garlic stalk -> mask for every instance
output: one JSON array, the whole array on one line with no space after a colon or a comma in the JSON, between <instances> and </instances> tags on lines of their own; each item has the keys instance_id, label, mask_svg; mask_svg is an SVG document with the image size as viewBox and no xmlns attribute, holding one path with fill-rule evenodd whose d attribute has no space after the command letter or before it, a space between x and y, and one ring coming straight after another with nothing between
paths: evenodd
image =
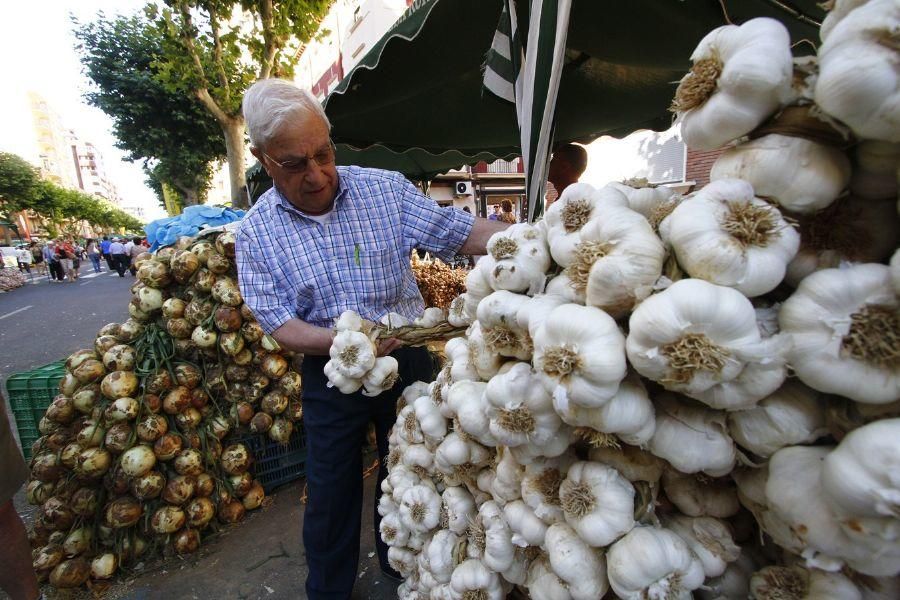
<instances>
[{"instance_id":1,"label":"garlic stalk","mask_svg":"<svg viewBox=\"0 0 900 600\"><path fill-rule=\"evenodd\" d=\"M754 18L740 25L726 25L713 30L702 39L691 56L693 64L690 72L683 77L676 91L673 108L681 122L682 136L688 147L699 150L712 150L749 133L773 113L791 93L792 63L789 32L780 22L769 18Z\"/></svg>"},{"instance_id":2,"label":"garlic stalk","mask_svg":"<svg viewBox=\"0 0 900 600\"><path fill-rule=\"evenodd\" d=\"M779 318L782 330L793 338L793 346L789 358L791 365L802 382L819 391L838 394L860 402L889 403L900 397L900 372L897 368L900 360L897 342L900 337L900 302L892 287L889 267L875 264L859 264L843 269L828 269L817 272L805 278L796 291L782 306Z\"/></svg>"},{"instance_id":3,"label":"garlic stalk","mask_svg":"<svg viewBox=\"0 0 900 600\"><path fill-rule=\"evenodd\" d=\"M634 489L630 482L617 471L611 467L597 463L585 462L576 462L569 469L565 479L560 484L559 497L565 520L588 545L596 547L605 547L629 531L634 525Z\"/></svg>"},{"instance_id":4,"label":"garlic stalk","mask_svg":"<svg viewBox=\"0 0 900 600\"><path fill-rule=\"evenodd\" d=\"M703 566L680 537L669 529L640 526L634 528L607 551L607 572L612 590L623 600L687 600L692 597L691 592L700 587L704 579Z\"/></svg>"},{"instance_id":5,"label":"garlic stalk","mask_svg":"<svg viewBox=\"0 0 900 600\"><path fill-rule=\"evenodd\" d=\"M752 304L737 291L695 279L686 279L677 282L665 290L648 298L632 313L626 346L629 362L642 375L661 384L668 389L688 395L712 407L732 410L750 407L780 387L786 375L783 353L790 340L786 336L761 337Z\"/></svg>"},{"instance_id":6,"label":"garlic stalk","mask_svg":"<svg viewBox=\"0 0 900 600\"><path fill-rule=\"evenodd\" d=\"M710 183L699 192L680 203L660 225L660 237L673 248L679 264L691 276L736 289L749 298L770 292L783 280L787 265L799 249L800 237L794 228L785 221L778 209L757 197L752 184L740 179L720 179Z\"/></svg>"}]
</instances>

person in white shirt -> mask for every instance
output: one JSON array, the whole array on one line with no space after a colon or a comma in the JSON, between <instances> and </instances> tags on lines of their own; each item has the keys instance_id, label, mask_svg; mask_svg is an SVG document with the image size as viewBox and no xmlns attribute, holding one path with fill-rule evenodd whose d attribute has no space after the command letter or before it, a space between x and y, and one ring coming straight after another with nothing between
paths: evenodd
<instances>
[{"instance_id":1,"label":"person in white shirt","mask_svg":"<svg viewBox=\"0 0 900 600\"><path fill-rule=\"evenodd\" d=\"M110 258L112 265L120 277L124 277L124 274L127 267L125 246L119 238L114 239L109 248Z\"/></svg>"},{"instance_id":2,"label":"person in white shirt","mask_svg":"<svg viewBox=\"0 0 900 600\"><path fill-rule=\"evenodd\" d=\"M20 271L31 274L31 265L33 261L33 257L30 250L23 246L16 251L16 257Z\"/></svg>"}]
</instances>

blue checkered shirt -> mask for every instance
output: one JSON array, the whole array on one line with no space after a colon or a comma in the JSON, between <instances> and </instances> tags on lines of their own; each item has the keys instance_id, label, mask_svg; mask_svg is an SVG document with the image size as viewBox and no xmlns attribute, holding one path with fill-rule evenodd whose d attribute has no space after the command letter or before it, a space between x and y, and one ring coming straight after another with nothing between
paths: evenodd
<instances>
[{"instance_id":1,"label":"blue checkered shirt","mask_svg":"<svg viewBox=\"0 0 900 600\"><path fill-rule=\"evenodd\" d=\"M344 310L354 310L365 318L376 321L389 312L396 312L410 319L418 317L424 309L424 303L416 284L410 263L411 251L416 248L425 250L444 260L451 258L467 239L474 223L473 215L457 209L440 207L398 173L357 167L338 167L339 183L333 211L324 226L307 217L287 201L274 187L265 193L242 220L236 234L236 255L240 287L244 299L266 332L271 333L290 319L297 317L313 325L329 328Z\"/></svg>"}]
</instances>

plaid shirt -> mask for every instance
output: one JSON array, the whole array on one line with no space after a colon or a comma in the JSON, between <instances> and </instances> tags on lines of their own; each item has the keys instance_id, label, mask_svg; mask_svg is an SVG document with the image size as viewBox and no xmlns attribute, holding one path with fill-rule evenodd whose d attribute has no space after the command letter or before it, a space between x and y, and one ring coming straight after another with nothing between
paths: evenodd
<instances>
[{"instance_id":1,"label":"plaid shirt","mask_svg":"<svg viewBox=\"0 0 900 600\"><path fill-rule=\"evenodd\" d=\"M320 224L304 215L286 200L274 187L265 193L242 220L236 234L236 254L240 287L244 299L266 332L271 333L292 318L297 317L313 325L329 328L344 310L354 310L363 317L375 321L392 311L411 319L419 317L425 307L410 265L411 251L416 248L428 251L445 260L451 258L467 239L475 218L464 211L439 207L433 200L422 194L399 173L356 167L338 167L339 183L333 210L325 224Z\"/></svg>"}]
</instances>

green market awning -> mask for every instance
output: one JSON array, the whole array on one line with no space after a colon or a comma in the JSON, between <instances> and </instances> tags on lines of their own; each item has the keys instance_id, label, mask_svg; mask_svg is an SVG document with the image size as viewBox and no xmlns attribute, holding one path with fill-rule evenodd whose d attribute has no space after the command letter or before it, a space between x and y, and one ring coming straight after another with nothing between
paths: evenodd
<instances>
[{"instance_id":1,"label":"green market awning","mask_svg":"<svg viewBox=\"0 0 900 600\"><path fill-rule=\"evenodd\" d=\"M417 165L428 165L421 172L440 172L467 163L458 156L498 158L521 154L515 106L483 89L483 67L499 21L504 0L417 0L326 99L325 109L332 123L334 140L361 150L354 157L361 161L366 149L377 144L366 165L403 171ZM795 43L805 39L817 43L817 24L825 15L815 0L636 0L623 1L573 0L556 108L554 141L589 141L602 135L624 136L638 129L666 130L673 121L668 109L676 84L689 67L689 56L704 34L729 20L737 24L757 16L770 16L785 23ZM528 31L529 1L516 0L519 29ZM799 42L796 53L812 52L812 45Z\"/></svg>"}]
</instances>

